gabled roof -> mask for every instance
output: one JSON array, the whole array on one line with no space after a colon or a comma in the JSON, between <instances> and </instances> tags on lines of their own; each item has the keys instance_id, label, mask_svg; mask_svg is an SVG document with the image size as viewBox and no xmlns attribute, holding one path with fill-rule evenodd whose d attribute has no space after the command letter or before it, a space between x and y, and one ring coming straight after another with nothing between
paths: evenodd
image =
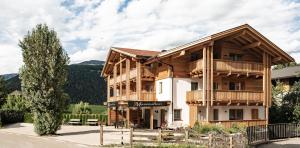
<instances>
[{"instance_id":1,"label":"gabled roof","mask_svg":"<svg viewBox=\"0 0 300 148\"><path fill-rule=\"evenodd\" d=\"M300 66L291 66L293 67L288 67L280 69L274 70L272 70L272 74L271 78L274 79L282 79L287 78L296 77L300 75Z\"/></svg>"},{"instance_id":2,"label":"gabled roof","mask_svg":"<svg viewBox=\"0 0 300 148\"><path fill-rule=\"evenodd\" d=\"M268 52L276 53L278 57L282 57L283 61L287 62L291 62L295 61L293 58L277 46L261 34L249 25L247 24L246 24L236 27L217 33L204 37L186 44L184 44L161 53L156 56L160 58L165 57L189 48L195 46L207 44L216 40L223 38L227 36L231 36L241 32L244 31L254 36L258 39L262 40L265 45L269 47L269 48L265 49L270 51Z\"/></svg>"},{"instance_id":3,"label":"gabled roof","mask_svg":"<svg viewBox=\"0 0 300 148\"><path fill-rule=\"evenodd\" d=\"M147 57L151 57L159 54L161 52L149 50L135 49L127 48L113 47L112 47L113 50L125 53L126 55L126 53L132 56L137 57L135 56Z\"/></svg>"}]
</instances>

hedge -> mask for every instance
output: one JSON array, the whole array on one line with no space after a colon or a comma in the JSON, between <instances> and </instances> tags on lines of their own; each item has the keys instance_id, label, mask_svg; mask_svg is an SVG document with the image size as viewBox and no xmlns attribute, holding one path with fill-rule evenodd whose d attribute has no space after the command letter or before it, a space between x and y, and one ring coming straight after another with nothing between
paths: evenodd
<instances>
[{"instance_id":1,"label":"hedge","mask_svg":"<svg viewBox=\"0 0 300 148\"><path fill-rule=\"evenodd\" d=\"M107 123L107 115L99 114L64 114L63 117L64 120L63 120L66 125L68 123L70 119L81 119L81 124L84 125L86 124L87 119L99 119L97 120L105 124Z\"/></svg>"},{"instance_id":2,"label":"hedge","mask_svg":"<svg viewBox=\"0 0 300 148\"><path fill-rule=\"evenodd\" d=\"M0 116L2 124L2 125L14 123L21 122L25 121L24 120L24 113L23 111L9 110L0 110Z\"/></svg>"}]
</instances>

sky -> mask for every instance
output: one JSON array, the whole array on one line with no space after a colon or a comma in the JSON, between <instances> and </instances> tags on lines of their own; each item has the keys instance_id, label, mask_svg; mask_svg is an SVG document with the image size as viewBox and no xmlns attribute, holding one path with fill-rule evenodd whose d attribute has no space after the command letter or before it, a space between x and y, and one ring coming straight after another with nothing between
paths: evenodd
<instances>
[{"instance_id":1,"label":"sky","mask_svg":"<svg viewBox=\"0 0 300 148\"><path fill-rule=\"evenodd\" d=\"M22 65L22 55L21 48L17 45L21 39L39 23L45 23L57 32L63 46L70 58L71 63L77 63L88 60L105 60L110 46L157 50L166 50L184 43L190 42L204 36L247 23L253 27L293 57L300 63L300 1L292 0L242 0L238 1L234 0L0 0L0 74L17 73Z\"/></svg>"}]
</instances>

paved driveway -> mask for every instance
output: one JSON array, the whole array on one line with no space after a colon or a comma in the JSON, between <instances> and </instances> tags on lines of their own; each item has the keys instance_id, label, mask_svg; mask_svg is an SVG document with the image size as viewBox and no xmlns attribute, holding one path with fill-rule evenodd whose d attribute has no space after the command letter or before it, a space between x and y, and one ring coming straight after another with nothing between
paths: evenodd
<instances>
[{"instance_id":1,"label":"paved driveway","mask_svg":"<svg viewBox=\"0 0 300 148\"><path fill-rule=\"evenodd\" d=\"M282 140L278 140L278 141L267 144L265 144L258 147L261 148L300 148L300 138L289 138L291 139Z\"/></svg>"},{"instance_id":2,"label":"paved driveway","mask_svg":"<svg viewBox=\"0 0 300 148\"><path fill-rule=\"evenodd\" d=\"M37 137L33 136L23 135L12 133L0 132L0 148L96 148L96 147L79 144L68 142L63 141L59 140L46 138L42 137Z\"/></svg>"}]
</instances>

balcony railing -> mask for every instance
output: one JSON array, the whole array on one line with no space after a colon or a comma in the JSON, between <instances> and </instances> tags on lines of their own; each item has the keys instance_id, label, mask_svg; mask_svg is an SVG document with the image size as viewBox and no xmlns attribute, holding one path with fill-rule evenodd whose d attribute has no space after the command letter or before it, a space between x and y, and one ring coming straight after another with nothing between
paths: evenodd
<instances>
[{"instance_id":1,"label":"balcony railing","mask_svg":"<svg viewBox=\"0 0 300 148\"><path fill-rule=\"evenodd\" d=\"M254 73L263 73L263 65L260 63L250 62L240 61L236 61L224 60L214 59L214 70L219 71L224 71L237 72Z\"/></svg>"},{"instance_id":2,"label":"balcony railing","mask_svg":"<svg viewBox=\"0 0 300 148\"><path fill-rule=\"evenodd\" d=\"M126 73L121 74L123 75L118 75L116 78L116 83L123 81L126 81ZM131 68L129 75L129 79L135 78L137 76L137 72L136 68L132 69ZM114 78L112 77L109 82L110 82L110 85L113 85L114 83Z\"/></svg>"},{"instance_id":3,"label":"balcony railing","mask_svg":"<svg viewBox=\"0 0 300 148\"><path fill-rule=\"evenodd\" d=\"M196 90L194 91L188 91L186 94L186 101L189 102L196 102L203 101L203 95L202 97L203 93L203 90Z\"/></svg>"},{"instance_id":4,"label":"balcony railing","mask_svg":"<svg viewBox=\"0 0 300 148\"><path fill-rule=\"evenodd\" d=\"M232 90L214 90L214 101L227 102L231 102L229 101L236 102L263 102L263 92L261 91L256 91ZM193 91L188 91L186 94L186 101L189 102L195 102L204 101L202 94L203 94L203 90L197 90Z\"/></svg>"},{"instance_id":5,"label":"balcony railing","mask_svg":"<svg viewBox=\"0 0 300 148\"><path fill-rule=\"evenodd\" d=\"M126 95L123 94L122 96L115 96L109 97L109 101L116 101L120 100L129 101L127 100L136 101L154 101L156 100L156 96L155 92L142 92L141 95L140 99L138 99L137 94L136 92L132 92L131 94L130 92L129 98L126 98Z\"/></svg>"},{"instance_id":6,"label":"balcony railing","mask_svg":"<svg viewBox=\"0 0 300 148\"><path fill-rule=\"evenodd\" d=\"M209 121L209 123L219 124L223 125L225 128L229 128L233 126L232 125L236 124L243 125L248 127L249 126L265 125L266 125L266 120L262 119L258 120L231 120L215 121Z\"/></svg>"},{"instance_id":7,"label":"balcony railing","mask_svg":"<svg viewBox=\"0 0 300 148\"><path fill-rule=\"evenodd\" d=\"M253 91L235 90L215 90L214 93L214 100L217 101L233 101L240 102L238 101L258 102L263 102L263 92L261 91Z\"/></svg>"},{"instance_id":8,"label":"balcony railing","mask_svg":"<svg viewBox=\"0 0 300 148\"><path fill-rule=\"evenodd\" d=\"M214 59L214 67L213 65L214 71L234 72L253 73L258 73L262 74L263 72L263 65L260 63L253 62L239 61L235 61L219 59ZM189 70L192 74L203 70L203 59L200 59L189 63Z\"/></svg>"}]
</instances>

